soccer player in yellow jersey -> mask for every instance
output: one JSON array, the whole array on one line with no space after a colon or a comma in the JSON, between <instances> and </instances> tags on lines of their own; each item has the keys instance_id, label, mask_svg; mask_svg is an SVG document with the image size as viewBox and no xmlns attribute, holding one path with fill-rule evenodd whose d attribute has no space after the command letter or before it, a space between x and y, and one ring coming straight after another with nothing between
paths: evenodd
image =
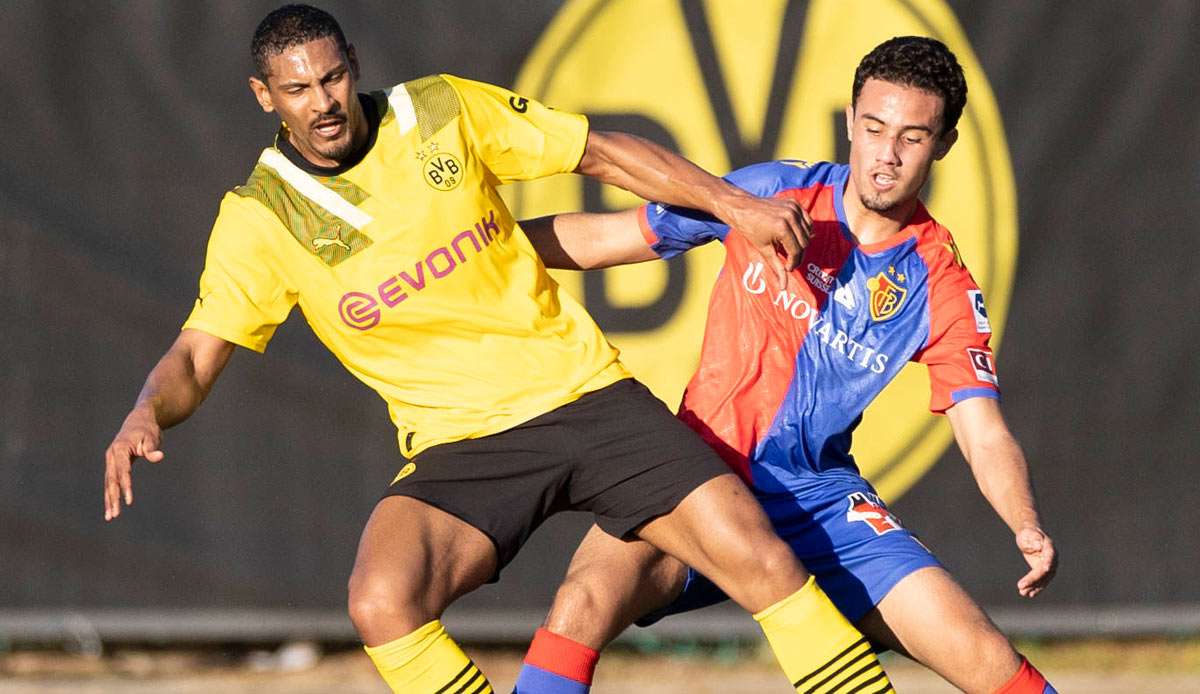
<instances>
[{"instance_id":1,"label":"soccer player in yellow jersey","mask_svg":"<svg viewBox=\"0 0 1200 694\"><path fill-rule=\"evenodd\" d=\"M349 615L383 677L395 692L491 692L486 679L446 634L439 617L452 600L495 578L542 520L563 509L591 511L600 529L618 538L640 538L702 572L760 620L786 672L794 678L818 670L862 638L813 583L740 481L706 445L631 377L586 312L557 286L495 190L502 183L576 171L622 187L642 197L703 210L744 232L781 276L786 268L775 247L794 265L809 224L796 202L754 198L650 142L623 134L590 132L584 116L552 110L506 90L447 75L427 76L367 95L355 91L360 67L334 18L310 6L288 5L266 16L251 42L256 71L249 84L263 111L277 113L283 123L273 145L264 150L246 183L224 196L211 236L198 299L178 338L153 370L106 454L105 518L112 521L132 499L131 464L138 457L160 462L162 430L185 419L197 409L238 345L261 352L296 304L318 337L349 371L385 398L405 460L363 531L349 586ZM574 651L556 662L568 675L589 680L595 658ZM869 692L891 689L872 655ZM553 634L535 636L534 652L553 653Z\"/></svg>"}]
</instances>

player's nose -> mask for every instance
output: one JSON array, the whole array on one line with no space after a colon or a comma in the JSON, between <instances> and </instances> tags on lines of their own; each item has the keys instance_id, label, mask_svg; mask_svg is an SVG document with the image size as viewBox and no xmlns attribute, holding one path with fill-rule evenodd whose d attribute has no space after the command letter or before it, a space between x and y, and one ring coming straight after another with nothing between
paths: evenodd
<instances>
[{"instance_id":1,"label":"player's nose","mask_svg":"<svg viewBox=\"0 0 1200 694\"><path fill-rule=\"evenodd\" d=\"M883 138L876 150L875 156L876 162L893 164L898 163L898 142L896 138Z\"/></svg>"}]
</instances>

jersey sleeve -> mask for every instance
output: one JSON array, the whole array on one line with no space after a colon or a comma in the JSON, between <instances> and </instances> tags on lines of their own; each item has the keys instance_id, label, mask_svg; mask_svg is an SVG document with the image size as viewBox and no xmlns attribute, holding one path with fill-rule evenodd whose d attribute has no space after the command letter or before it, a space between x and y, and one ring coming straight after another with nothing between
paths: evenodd
<instances>
[{"instance_id":1,"label":"jersey sleeve","mask_svg":"<svg viewBox=\"0 0 1200 694\"><path fill-rule=\"evenodd\" d=\"M260 203L230 194L226 195L211 234L197 300L183 328L199 330L255 351L263 352L278 326L286 319L297 299L296 293L288 291L275 262L264 250L265 245L257 242L272 221L253 207Z\"/></svg>"},{"instance_id":2,"label":"jersey sleeve","mask_svg":"<svg viewBox=\"0 0 1200 694\"><path fill-rule=\"evenodd\" d=\"M640 208L638 217L642 233L648 245L662 258L670 258L698 246L717 240L724 241L729 231L728 225L708 213L687 208L657 203L649 203ZM762 197L771 197L790 187L799 187L802 183L796 175L806 176L807 172L797 169L791 162L766 162L741 168L730 173L723 179L750 193Z\"/></svg>"},{"instance_id":3,"label":"jersey sleeve","mask_svg":"<svg viewBox=\"0 0 1200 694\"><path fill-rule=\"evenodd\" d=\"M1000 398L1000 392L994 355L989 345L991 334L982 292L960 260L952 241L937 246L930 254L930 285L929 289L930 335L926 346L913 359L927 365L931 384L931 410L936 413L943 413L958 402L975 397Z\"/></svg>"},{"instance_id":4,"label":"jersey sleeve","mask_svg":"<svg viewBox=\"0 0 1200 694\"><path fill-rule=\"evenodd\" d=\"M465 135L490 172L502 183L534 179L575 170L583 156L588 134L588 121L584 115L555 110L505 89L484 83L443 75L456 91L462 104Z\"/></svg>"}]
</instances>

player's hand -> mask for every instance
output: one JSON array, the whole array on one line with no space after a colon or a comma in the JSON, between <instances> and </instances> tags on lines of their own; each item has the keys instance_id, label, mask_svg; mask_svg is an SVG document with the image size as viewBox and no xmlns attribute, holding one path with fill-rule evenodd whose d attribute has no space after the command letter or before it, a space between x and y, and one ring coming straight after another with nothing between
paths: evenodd
<instances>
[{"instance_id":1,"label":"player's hand","mask_svg":"<svg viewBox=\"0 0 1200 694\"><path fill-rule=\"evenodd\" d=\"M153 463L161 462L165 455L160 449L162 431L151 415L136 412L131 413L107 450L105 456L106 467L104 485L105 521L111 521L120 515L122 498L126 506L133 503L131 468L133 461L139 457Z\"/></svg>"},{"instance_id":2,"label":"player's hand","mask_svg":"<svg viewBox=\"0 0 1200 694\"><path fill-rule=\"evenodd\" d=\"M763 198L747 195L740 195L733 198L722 211L722 218L729 226L738 230L757 250L768 267L774 270L780 287L786 287L787 272L799 266L802 252L809 240L812 222L807 213L795 200L780 198Z\"/></svg>"},{"instance_id":3,"label":"player's hand","mask_svg":"<svg viewBox=\"0 0 1200 694\"><path fill-rule=\"evenodd\" d=\"M1057 569L1058 556L1051 539L1041 528L1027 527L1016 532L1015 541L1025 560L1030 567L1030 571L1018 581L1017 588L1020 595L1027 598L1032 598L1042 591L1054 577Z\"/></svg>"}]
</instances>

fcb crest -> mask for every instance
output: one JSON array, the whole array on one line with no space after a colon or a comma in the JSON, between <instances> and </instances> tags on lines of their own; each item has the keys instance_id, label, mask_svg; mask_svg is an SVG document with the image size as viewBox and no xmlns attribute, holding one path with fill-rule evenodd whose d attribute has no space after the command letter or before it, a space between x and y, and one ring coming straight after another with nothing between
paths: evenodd
<instances>
[{"instance_id":1,"label":"fcb crest","mask_svg":"<svg viewBox=\"0 0 1200 694\"><path fill-rule=\"evenodd\" d=\"M902 285L907 279L905 274L896 270L895 266L889 266L886 272L881 272L874 277L867 279L866 286L869 293L868 303L872 319L878 322L887 320L895 316L903 305L908 292L907 288Z\"/></svg>"}]
</instances>

